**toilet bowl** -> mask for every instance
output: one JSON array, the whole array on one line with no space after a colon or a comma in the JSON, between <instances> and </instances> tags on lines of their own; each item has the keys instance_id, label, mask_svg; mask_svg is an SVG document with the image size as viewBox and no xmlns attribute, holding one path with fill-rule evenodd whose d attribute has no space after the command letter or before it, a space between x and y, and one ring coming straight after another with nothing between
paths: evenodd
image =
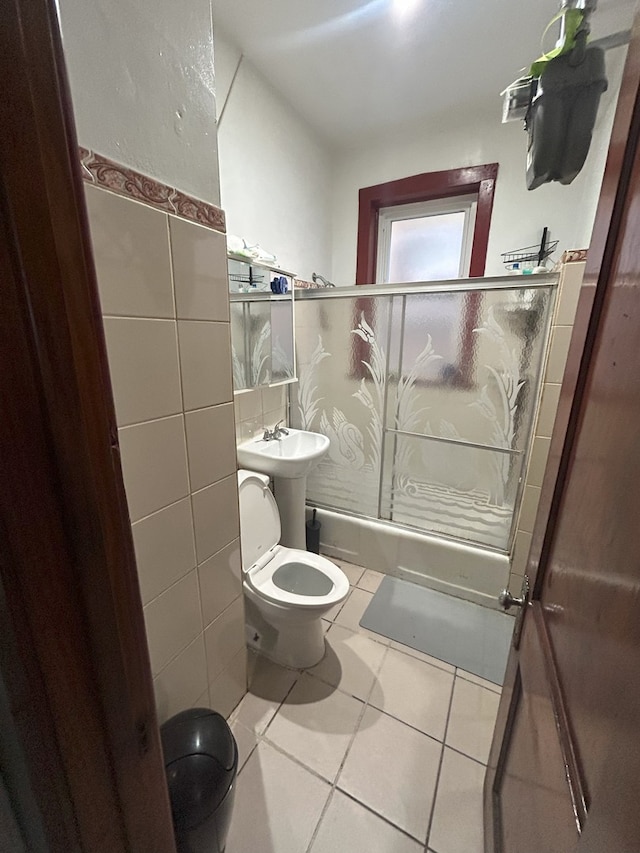
<instances>
[{"instance_id":1,"label":"toilet bowl","mask_svg":"<svg viewBox=\"0 0 640 853\"><path fill-rule=\"evenodd\" d=\"M325 648L322 618L331 608L345 599L349 591L349 580L338 566L320 555L279 545L281 529L279 512L266 475L240 469L238 476L243 574L243 587L245 595L248 644L277 663L296 668L309 668L323 659Z\"/></svg>"}]
</instances>

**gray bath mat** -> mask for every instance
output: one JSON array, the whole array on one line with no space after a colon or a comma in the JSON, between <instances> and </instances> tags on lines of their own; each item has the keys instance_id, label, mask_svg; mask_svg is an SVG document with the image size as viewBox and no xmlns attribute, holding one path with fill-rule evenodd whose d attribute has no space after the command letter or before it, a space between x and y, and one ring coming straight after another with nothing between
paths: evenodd
<instances>
[{"instance_id":1,"label":"gray bath mat","mask_svg":"<svg viewBox=\"0 0 640 853\"><path fill-rule=\"evenodd\" d=\"M359 623L365 628L501 685L503 681L514 622L509 615L386 575Z\"/></svg>"}]
</instances>

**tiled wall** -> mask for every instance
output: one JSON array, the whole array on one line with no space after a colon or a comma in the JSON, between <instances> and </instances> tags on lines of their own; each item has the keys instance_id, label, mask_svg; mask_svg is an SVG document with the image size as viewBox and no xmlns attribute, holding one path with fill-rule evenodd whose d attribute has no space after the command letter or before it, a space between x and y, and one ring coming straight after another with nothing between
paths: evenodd
<instances>
[{"instance_id":1,"label":"tiled wall","mask_svg":"<svg viewBox=\"0 0 640 853\"><path fill-rule=\"evenodd\" d=\"M543 376L543 390L540 408L534 430L534 441L526 476L524 494L520 512L511 564L510 589L515 595L520 589L526 566L550 444L561 387L585 265L585 261L566 263L562 266L558 294L551 332L551 343Z\"/></svg>"},{"instance_id":2,"label":"tiled wall","mask_svg":"<svg viewBox=\"0 0 640 853\"><path fill-rule=\"evenodd\" d=\"M280 421L284 421L284 425L288 425L288 384L270 387L260 388L235 393L236 423L236 439L238 443L249 440L257 436L262 435L265 428L271 429Z\"/></svg>"},{"instance_id":3,"label":"tiled wall","mask_svg":"<svg viewBox=\"0 0 640 853\"><path fill-rule=\"evenodd\" d=\"M229 715L246 690L246 660L240 554L234 418L225 235L92 185L85 187L115 402L124 477L137 559L158 712L161 721L184 708L203 704Z\"/></svg>"}]
</instances>

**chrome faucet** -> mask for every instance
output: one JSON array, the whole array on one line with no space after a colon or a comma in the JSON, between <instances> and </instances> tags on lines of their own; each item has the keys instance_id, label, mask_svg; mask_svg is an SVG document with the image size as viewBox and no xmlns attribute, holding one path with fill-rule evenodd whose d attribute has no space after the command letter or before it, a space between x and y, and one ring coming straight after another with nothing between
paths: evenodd
<instances>
[{"instance_id":1,"label":"chrome faucet","mask_svg":"<svg viewBox=\"0 0 640 853\"><path fill-rule=\"evenodd\" d=\"M272 431L267 428L264 429L263 438L264 441L276 440L280 439L284 435L288 435L290 431L286 428L279 425L283 423L283 420L279 420Z\"/></svg>"}]
</instances>

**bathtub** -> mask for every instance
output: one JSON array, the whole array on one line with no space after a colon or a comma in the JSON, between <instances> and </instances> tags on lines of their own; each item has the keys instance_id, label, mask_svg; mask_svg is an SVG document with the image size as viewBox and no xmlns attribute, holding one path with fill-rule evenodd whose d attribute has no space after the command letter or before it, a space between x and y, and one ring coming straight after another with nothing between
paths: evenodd
<instances>
[{"instance_id":1,"label":"bathtub","mask_svg":"<svg viewBox=\"0 0 640 853\"><path fill-rule=\"evenodd\" d=\"M321 523L320 540L322 552L327 555L390 575L494 609L499 609L497 596L509 583L509 557L504 553L461 543L447 538L418 532L394 523L318 508L316 517ZM310 517L311 507L306 509Z\"/></svg>"}]
</instances>

